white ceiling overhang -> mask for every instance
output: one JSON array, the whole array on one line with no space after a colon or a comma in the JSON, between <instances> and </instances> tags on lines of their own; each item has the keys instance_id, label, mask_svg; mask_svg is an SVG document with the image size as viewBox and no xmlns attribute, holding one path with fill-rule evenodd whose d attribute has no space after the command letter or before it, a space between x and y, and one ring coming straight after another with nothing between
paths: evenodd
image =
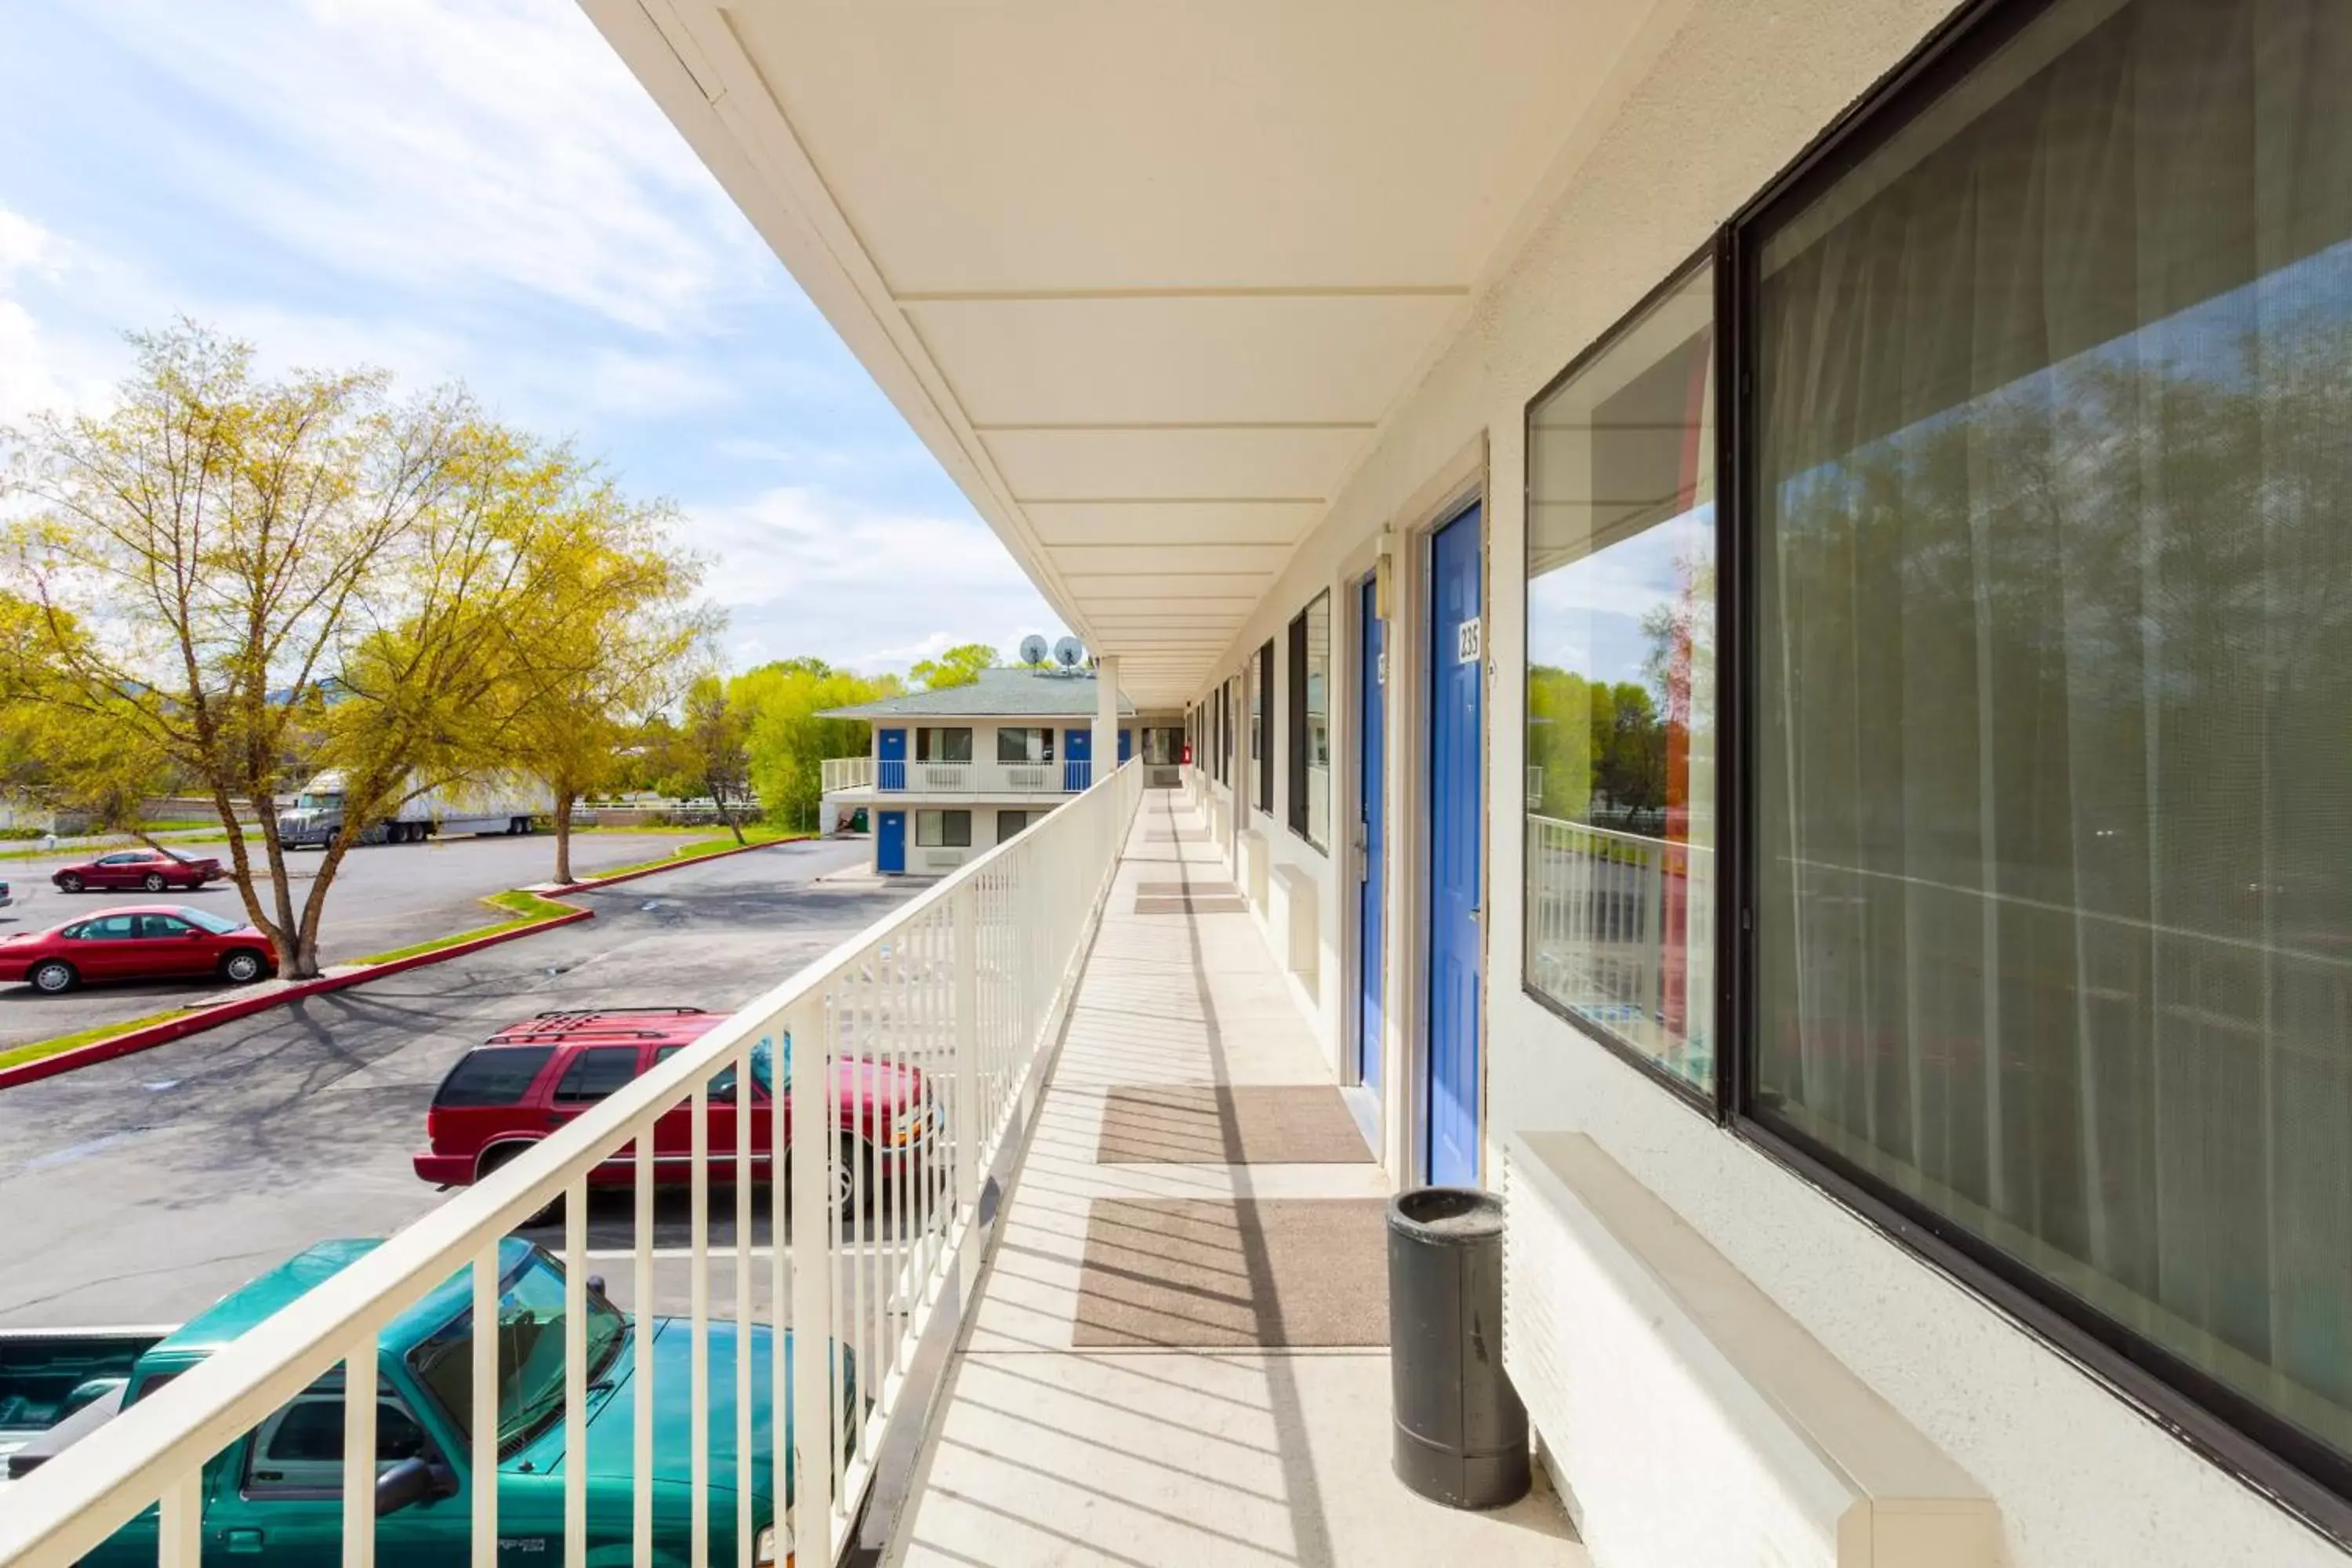
<instances>
[{"instance_id":1,"label":"white ceiling overhang","mask_svg":"<svg viewBox=\"0 0 2352 1568\"><path fill-rule=\"evenodd\" d=\"M586 9L1052 603L1097 652L1119 656L1122 684L1141 705L1175 705L1197 692L1237 629L1569 172L1678 6L1647 0L1250 0L855 3L851 0L583 0Z\"/></svg>"}]
</instances>

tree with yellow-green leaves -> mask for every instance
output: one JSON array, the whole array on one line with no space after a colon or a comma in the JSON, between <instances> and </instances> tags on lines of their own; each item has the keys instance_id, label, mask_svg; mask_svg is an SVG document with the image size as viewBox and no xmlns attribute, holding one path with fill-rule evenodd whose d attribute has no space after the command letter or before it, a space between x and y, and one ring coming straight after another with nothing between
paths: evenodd
<instances>
[{"instance_id":1,"label":"tree with yellow-green leaves","mask_svg":"<svg viewBox=\"0 0 2352 1568\"><path fill-rule=\"evenodd\" d=\"M133 339L138 366L105 413L40 416L5 437L12 521L0 534L0 586L25 607L13 635L0 641L11 711L95 733L214 800L248 916L270 939L289 976L318 973L320 918L337 873L358 837L418 795L511 768L554 678L527 659L554 605L606 570L584 559L597 549L643 550L641 533L588 529L580 517L588 485L573 458L489 422L455 388L401 401L380 372L257 374L249 346L188 322ZM295 770L336 769L344 776L344 826L299 894L277 831L276 800ZM240 805L261 824L257 845L237 832Z\"/></svg>"},{"instance_id":2,"label":"tree with yellow-green leaves","mask_svg":"<svg viewBox=\"0 0 2352 1568\"><path fill-rule=\"evenodd\" d=\"M822 718L821 713L898 694L900 685L895 677L866 677L806 657L757 667L729 682L729 700L744 715L747 769L769 820L785 827L814 826L822 797L822 770L824 760L864 754L871 745L866 721Z\"/></svg>"},{"instance_id":3,"label":"tree with yellow-green leaves","mask_svg":"<svg viewBox=\"0 0 2352 1568\"><path fill-rule=\"evenodd\" d=\"M576 471L566 500L551 515L561 541L544 590L508 623L505 657L514 686L508 698L516 713L510 751L518 765L547 784L554 797L555 880L571 882L570 847L574 802L612 779L624 750L651 717L683 693L690 655L716 633L717 612L692 602L702 563L669 543L670 510L633 501L592 470Z\"/></svg>"},{"instance_id":4,"label":"tree with yellow-green leaves","mask_svg":"<svg viewBox=\"0 0 2352 1568\"><path fill-rule=\"evenodd\" d=\"M986 644L970 643L948 647L935 658L916 661L909 669L910 678L923 689L938 689L976 684L982 672L999 664L997 649Z\"/></svg>"}]
</instances>

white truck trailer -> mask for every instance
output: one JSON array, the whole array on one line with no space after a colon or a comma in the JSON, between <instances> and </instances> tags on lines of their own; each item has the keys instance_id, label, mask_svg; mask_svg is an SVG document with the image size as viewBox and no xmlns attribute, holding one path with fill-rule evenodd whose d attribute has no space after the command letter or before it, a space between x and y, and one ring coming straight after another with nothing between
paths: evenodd
<instances>
[{"instance_id":1,"label":"white truck trailer","mask_svg":"<svg viewBox=\"0 0 2352 1568\"><path fill-rule=\"evenodd\" d=\"M388 818L369 824L359 837L362 844L422 842L431 836L527 834L554 811L553 795L544 785L520 774L497 774L476 783L461 783L412 794ZM329 771L315 775L300 789L293 807L278 816L278 835L287 847L325 847L342 828L344 817L344 780L341 772Z\"/></svg>"}]
</instances>

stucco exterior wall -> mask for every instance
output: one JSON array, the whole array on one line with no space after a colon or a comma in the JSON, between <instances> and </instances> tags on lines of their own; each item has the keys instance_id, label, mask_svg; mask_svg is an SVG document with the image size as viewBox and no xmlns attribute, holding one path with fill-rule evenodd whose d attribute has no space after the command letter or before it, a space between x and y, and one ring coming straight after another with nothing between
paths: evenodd
<instances>
[{"instance_id":1,"label":"stucco exterior wall","mask_svg":"<svg viewBox=\"0 0 2352 1568\"><path fill-rule=\"evenodd\" d=\"M1382 531L1423 528L1459 487L1449 479L1483 443L1488 546L1486 1131L1491 1170L1498 1140L1518 1129L1583 1130L1991 1493L2000 1509L2004 1560L2017 1568L2170 1568L2341 1563L2342 1555L2286 1513L2206 1461L2075 1366L1817 1192L1565 1026L1522 994L1519 974L1524 615L1523 423L1526 404L1564 365L1703 247L1721 224L1945 18L1947 0L1696 0L1648 42L1653 56L1489 289L1468 306L1459 334L1386 421L1382 437L1221 661L1213 679L1238 673L1272 637L1281 691L1284 624L1318 592L1334 592L1333 752L1345 760L1356 747L1348 584L1370 568ZM1346 905L1355 883L1344 854L1314 851L1283 824L1287 750L1277 729L1275 818L1263 824L1271 862L1301 868L1318 889L1324 954L1315 1016L1335 1066L1347 1024ZM1402 1169L1408 995L1411 862L1391 858L1388 1135L1391 1172ZM1405 782L1416 725L1392 708L1390 844L1401 858L1419 837ZM1343 844L1348 769L1335 767L1334 844ZM1611 1562L1666 1561L1621 1539ZM1415 668L1391 656L1392 689ZM1695 1499L1715 1483L1691 1475Z\"/></svg>"}]
</instances>

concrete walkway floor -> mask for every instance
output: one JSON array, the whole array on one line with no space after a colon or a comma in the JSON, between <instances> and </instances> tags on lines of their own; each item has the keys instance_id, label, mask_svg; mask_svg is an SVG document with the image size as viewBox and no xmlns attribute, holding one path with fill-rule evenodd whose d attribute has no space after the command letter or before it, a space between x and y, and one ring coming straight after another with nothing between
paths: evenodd
<instances>
[{"instance_id":1,"label":"concrete walkway floor","mask_svg":"<svg viewBox=\"0 0 2352 1568\"><path fill-rule=\"evenodd\" d=\"M1272 953L1199 820L1179 792L1146 794L970 1325L892 1562L918 1564L1346 1565L1584 1565L1557 1499L1545 1489L1491 1515L1451 1511L1411 1494L1392 1477L1382 1214L1389 1185L1349 1116Z\"/></svg>"}]
</instances>

